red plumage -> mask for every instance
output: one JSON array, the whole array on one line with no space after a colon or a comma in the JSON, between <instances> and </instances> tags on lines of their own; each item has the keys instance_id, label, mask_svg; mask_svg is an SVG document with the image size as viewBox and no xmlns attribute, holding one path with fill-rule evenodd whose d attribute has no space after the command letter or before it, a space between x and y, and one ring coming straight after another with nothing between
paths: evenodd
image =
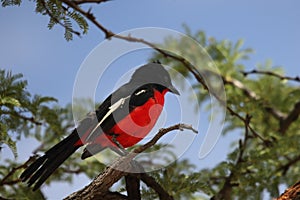
<instances>
[{"instance_id":1,"label":"red plumage","mask_svg":"<svg viewBox=\"0 0 300 200\"><path fill-rule=\"evenodd\" d=\"M108 97L98 108L94 113L90 114L84 119L80 123L76 129L67 137L47 151L44 155L31 164L21 175L22 181L28 181L29 186L35 183L33 190L38 189L53 172L72 154L81 146L86 145L82 156L82 160L99 152L105 148L112 148L118 150L118 148L126 148L134 145L140 141L152 130L160 115L164 105L164 96L169 91L176 94L179 94L172 84L169 74L159 63L151 63L137 69L132 76L131 80L126 84L122 86Z\"/></svg>"}]
</instances>

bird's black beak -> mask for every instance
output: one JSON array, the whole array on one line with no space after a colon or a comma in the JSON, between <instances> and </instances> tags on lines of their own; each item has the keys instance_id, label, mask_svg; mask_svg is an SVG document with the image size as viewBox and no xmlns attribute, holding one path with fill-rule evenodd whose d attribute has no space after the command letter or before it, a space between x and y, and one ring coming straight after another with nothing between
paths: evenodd
<instances>
[{"instance_id":1,"label":"bird's black beak","mask_svg":"<svg viewBox=\"0 0 300 200\"><path fill-rule=\"evenodd\" d=\"M180 95L179 91L172 85L168 87L169 91L177 95Z\"/></svg>"}]
</instances>

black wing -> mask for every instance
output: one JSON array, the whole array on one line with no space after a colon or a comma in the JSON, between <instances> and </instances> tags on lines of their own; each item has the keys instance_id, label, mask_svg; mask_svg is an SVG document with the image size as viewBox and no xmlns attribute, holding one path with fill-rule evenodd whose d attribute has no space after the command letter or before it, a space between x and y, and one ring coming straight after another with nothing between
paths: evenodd
<instances>
[{"instance_id":1,"label":"black wing","mask_svg":"<svg viewBox=\"0 0 300 200\"><path fill-rule=\"evenodd\" d=\"M98 108L95 112L96 118L93 125L88 127L94 127L91 131L89 136L87 137L86 142L93 142L97 137L105 132L108 133L111 128L118 122L128 115L135 107L143 105L149 98L153 97L153 89L151 83L137 88L129 83L124 85L117 90L107 98L105 100ZM80 129L81 125L77 128ZM88 130L85 127L84 130Z\"/></svg>"}]
</instances>

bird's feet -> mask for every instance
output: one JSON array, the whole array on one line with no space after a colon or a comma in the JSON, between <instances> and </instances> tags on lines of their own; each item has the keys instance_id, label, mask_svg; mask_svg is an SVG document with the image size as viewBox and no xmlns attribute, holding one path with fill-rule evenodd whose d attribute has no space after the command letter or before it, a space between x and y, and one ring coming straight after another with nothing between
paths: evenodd
<instances>
[{"instance_id":1,"label":"bird's feet","mask_svg":"<svg viewBox=\"0 0 300 200\"><path fill-rule=\"evenodd\" d=\"M117 134L113 134L112 136L112 140L113 142L117 147L118 148L113 148L111 149L117 153L122 156L126 156L128 154L128 150L127 152L126 149L121 145L117 139L118 135Z\"/></svg>"}]
</instances>

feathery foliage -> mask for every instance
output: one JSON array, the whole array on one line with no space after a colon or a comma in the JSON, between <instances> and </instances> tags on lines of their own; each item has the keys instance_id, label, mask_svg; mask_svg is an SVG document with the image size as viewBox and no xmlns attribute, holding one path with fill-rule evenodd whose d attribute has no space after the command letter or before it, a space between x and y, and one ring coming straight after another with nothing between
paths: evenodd
<instances>
[{"instance_id":1,"label":"feathery foliage","mask_svg":"<svg viewBox=\"0 0 300 200\"><path fill-rule=\"evenodd\" d=\"M249 48L243 48L243 41L239 39L236 43L226 40L219 41L212 37L208 38L201 30L194 35L187 29L188 34L202 45L209 54L212 60L216 65L224 82L225 86L227 101L227 106L239 115L245 118L250 115L250 124L254 131L245 130L245 123L237 117L229 112L226 118L225 127L223 134L239 133L240 137L232 144L232 148L228 154L228 159L220 163L211 169L204 169L190 173L186 176L192 176L200 174L198 183L199 189L205 194L214 196L214 199L260 199L266 191L271 197L275 197L279 195L279 187L282 185L291 185L297 181L300 177L295 174L299 174L300 166L300 156L299 152L300 140L299 118L300 90L299 85L292 84L284 79L266 74L262 74L254 76L246 75L244 61L250 58L250 53L254 51ZM180 72L193 83L201 104L205 104L209 99L209 93L204 89L202 85L196 82L183 64L168 58L160 54L155 54L151 60L160 60L162 63L172 67ZM194 47L182 40L169 37L165 41L164 45L176 52L181 51L195 62L198 69L201 70L203 65L207 64L200 55L196 55L193 51ZM272 63L270 61L257 65L257 70L269 71L277 74L281 77L284 77L283 68L276 67L272 67ZM207 180L206 191L199 186L203 185L202 179ZM283 124L289 121L287 129ZM295 114L294 118L288 117ZM190 190L191 194L196 191ZM208 72L205 76L209 76ZM187 183L186 187L190 187Z\"/></svg>"},{"instance_id":2,"label":"feathery foliage","mask_svg":"<svg viewBox=\"0 0 300 200\"><path fill-rule=\"evenodd\" d=\"M261 199L264 194L273 197L279 196L279 187L283 185L291 185L299 180L300 164L300 155L299 151L300 141L299 117L300 111L300 90L299 85L288 82L284 77L284 68L273 67L271 62L267 62L257 65L258 70L268 71L279 75L274 77L269 73L252 75L244 72L247 67L245 60L251 58L252 49L243 47L243 39L236 42L225 40L220 41L212 37L207 37L203 30L193 34L186 25L186 33L203 46L211 58L209 62L201 55L196 54L193 46L185 40L170 37L166 39L163 45L177 52L182 52L194 62L197 69L201 70L206 64L216 64L225 85L227 100L227 107L231 109L226 118L225 128L223 134L238 133L239 137L233 142L232 147L227 153L227 159L210 168L197 170L188 160L178 160L166 168L150 173L175 199L185 198L190 199ZM57 143L73 126L73 122L70 104L64 109L56 105L52 105L56 100L51 97L32 95L26 89L27 81L23 80L21 74L13 74L4 70L0 70L0 152L5 144L17 155L16 143L23 137L32 136L42 144L33 153L46 151L49 147ZM58 24L63 27L65 31L64 35L67 41L72 40L74 34L79 36L87 33L89 27L85 17L76 11L57 0L35 0L37 13L50 16L48 28L51 29ZM0 166L0 194L6 198L46 199L42 191L30 192L24 184L20 184L19 176L21 171L28 163L23 164L8 158ZM49 179L46 184L54 180L59 181L71 182L75 174L83 173L92 179L105 167L92 157L85 162L79 162L80 156L77 152L72 158L66 161ZM209 101L209 94L200 83L196 81L183 64L160 54L154 54L151 60L157 60L174 68L192 82L197 94L197 100L204 105ZM158 198L157 193L142 184L142 195L144 199L153 199ZM2 6L21 6L21 0L1 0ZM81 106L77 109L90 111ZM206 76L213 76L213 73L207 73ZM36 158L32 157L28 162ZM80 32L74 30L79 28ZM242 117L244 121L236 116Z\"/></svg>"},{"instance_id":3,"label":"feathery foliage","mask_svg":"<svg viewBox=\"0 0 300 200\"><path fill-rule=\"evenodd\" d=\"M73 35L81 36L82 34L86 34L88 31L89 27L87 22L85 18L79 13L71 8L64 6L61 1L57 0L34 0L35 4L36 2L35 12L44 15L48 15L50 18L48 24L48 28L51 29L56 25L59 25L63 27L65 32L64 31L64 36L67 41L69 41L73 39ZM2 5L3 7L10 6L20 6L22 2L21 0L1 0ZM74 30L78 29L81 31ZM74 24L76 28L74 29Z\"/></svg>"}]
</instances>

